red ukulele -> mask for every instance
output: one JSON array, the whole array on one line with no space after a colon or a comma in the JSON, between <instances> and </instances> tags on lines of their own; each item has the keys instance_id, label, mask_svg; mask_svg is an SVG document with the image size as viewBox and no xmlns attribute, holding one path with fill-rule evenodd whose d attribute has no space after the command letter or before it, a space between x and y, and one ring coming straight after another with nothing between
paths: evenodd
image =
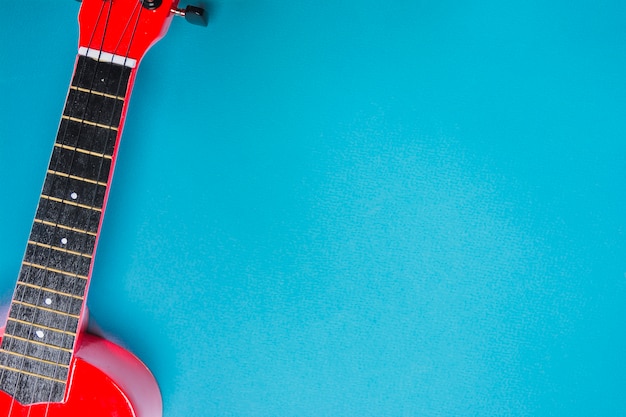
<instances>
[{"instance_id":1,"label":"red ukulele","mask_svg":"<svg viewBox=\"0 0 626 417\"><path fill-rule=\"evenodd\" d=\"M79 48L75 68L29 240L11 303L0 346L0 417L160 417L162 413L161 397L156 381L149 371L135 356L111 342L85 332L87 321L86 297L98 238L130 94L138 65L148 48L164 35L174 15L182 15L193 23L204 24L204 9L191 6L178 10L178 0L83 0L79 16L80 31Z\"/></svg>"}]
</instances>

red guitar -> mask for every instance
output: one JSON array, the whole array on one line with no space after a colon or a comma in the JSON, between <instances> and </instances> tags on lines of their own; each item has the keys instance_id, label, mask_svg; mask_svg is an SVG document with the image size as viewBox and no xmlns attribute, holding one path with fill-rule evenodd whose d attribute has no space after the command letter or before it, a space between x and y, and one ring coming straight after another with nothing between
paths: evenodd
<instances>
[{"instance_id":1,"label":"red guitar","mask_svg":"<svg viewBox=\"0 0 626 417\"><path fill-rule=\"evenodd\" d=\"M80 31L79 48L75 68L36 214L12 300L0 347L0 416L15 417L158 417L162 415L162 401L156 381L148 370L135 356L105 339L86 333L87 315L86 298L99 234L127 107L138 65L148 48L164 35L174 15L183 15L193 23L203 23L205 10L190 6L183 10L177 8L179 0L83 0L79 16Z\"/></svg>"}]
</instances>

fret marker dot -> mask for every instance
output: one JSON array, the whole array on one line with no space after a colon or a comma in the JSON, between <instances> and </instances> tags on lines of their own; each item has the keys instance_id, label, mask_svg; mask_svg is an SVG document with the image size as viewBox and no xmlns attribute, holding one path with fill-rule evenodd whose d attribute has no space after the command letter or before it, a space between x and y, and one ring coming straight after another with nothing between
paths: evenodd
<instances>
[{"instance_id":1,"label":"fret marker dot","mask_svg":"<svg viewBox=\"0 0 626 417\"><path fill-rule=\"evenodd\" d=\"M51 305L52 303L52 302L51 298L46 298L44 301L46 305Z\"/></svg>"},{"instance_id":2,"label":"fret marker dot","mask_svg":"<svg viewBox=\"0 0 626 417\"><path fill-rule=\"evenodd\" d=\"M40 330L38 330L35 332L36 334L39 338L43 338L44 336L44 332Z\"/></svg>"},{"instance_id":3,"label":"fret marker dot","mask_svg":"<svg viewBox=\"0 0 626 417\"><path fill-rule=\"evenodd\" d=\"M65 245L65 244L69 243L68 242L67 238L62 238L61 240L61 244Z\"/></svg>"},{"instance_id":4,"label":"fret marker dot","mask_svg":"<svg viewBox=\"0 0 626 417\"><path fill-rule=\"evenodd\" d=\"M70 196L73 200L76 200L78 196L76 192L72 192Z\"/></svg>"}]
</instances>

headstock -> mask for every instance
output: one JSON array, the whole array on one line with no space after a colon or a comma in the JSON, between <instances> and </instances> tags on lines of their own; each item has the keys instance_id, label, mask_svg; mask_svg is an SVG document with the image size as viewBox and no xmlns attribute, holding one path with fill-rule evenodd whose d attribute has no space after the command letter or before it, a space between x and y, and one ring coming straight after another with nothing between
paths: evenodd
<instances>
[{"instance_id":1,"label":"headstock","mask_svg":"<svg viewBox=\"0 0 626 417\"><path fill-rule=\"evenodd\" d=\"M82 54L98 58L108 59L133 67L137 65L150 47L165 35L174 15L186 16L187 20L193 23L206 25L205 11L201 8L190 6L184 9L178 9L179 0L82 0L79 16L79 47Z\"/></svg>"}]
</instances>

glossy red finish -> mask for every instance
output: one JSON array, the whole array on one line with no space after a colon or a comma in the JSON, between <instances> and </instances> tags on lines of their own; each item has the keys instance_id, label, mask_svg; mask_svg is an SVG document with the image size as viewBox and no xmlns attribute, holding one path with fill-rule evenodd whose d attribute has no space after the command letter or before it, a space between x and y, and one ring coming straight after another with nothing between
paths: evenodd
<instances>
[{"instance_id":1,"label":"glossy red finish","mask_svg":"<svg viewBox=\"0 0 626 417\"><path fill-rule=\"evenodd\" d=\"M157 385L153 377L144 365L134 356L116 344L90 334L83 334L82 343L72 361L69 381L64 403L37 404L30 406L24 406L15 401L8 395L0 391L0 415L8 417L158 417L162 416L161 396Z\"/></svg>"},{"instance_id":2,"label":"glossy red finish","mask_svg":"<svg viewBox=\"0 0 626 417\"><path fill-rule=\"evenodd\" d=\"M62 403L43 403L25 406L19 403L6 393L0 391L0 416L5 417L162 417L162 402L158 385L149 370L133 355L114 343L85 332L79 332L70 366L69 376L64 399ZM178 0L162 0L161 6L154 10L143 8L141 0L82 0L79 16L80 33L78 46L133 59L138 63L150 47L165 35L173 16L170 10L178 6ZM136 64L132 72L118 131L117 142L120 138L125 114L136 71ZM81 330L87 322L87 311L84 307L80 316ZM117 147L111 161L114 166L117 154ZM0 327L0 341L5 330Z\"/></svg>"},{"instance_id":3,"label":"glossy red finish","mask_svg":"<svg viewBox=\"0 0 626 417\"><path fill-rule=\"evenodd\" d=\"M139 62L150 47L165 35L173 16L171 10L177 7L179 0L163 0L161 6L154 10L149 10L142 6L141 0L82 0L79 16L80 33L79 38L79 47L85 47L135 59Z\"/></svg>"}]
</instances>

